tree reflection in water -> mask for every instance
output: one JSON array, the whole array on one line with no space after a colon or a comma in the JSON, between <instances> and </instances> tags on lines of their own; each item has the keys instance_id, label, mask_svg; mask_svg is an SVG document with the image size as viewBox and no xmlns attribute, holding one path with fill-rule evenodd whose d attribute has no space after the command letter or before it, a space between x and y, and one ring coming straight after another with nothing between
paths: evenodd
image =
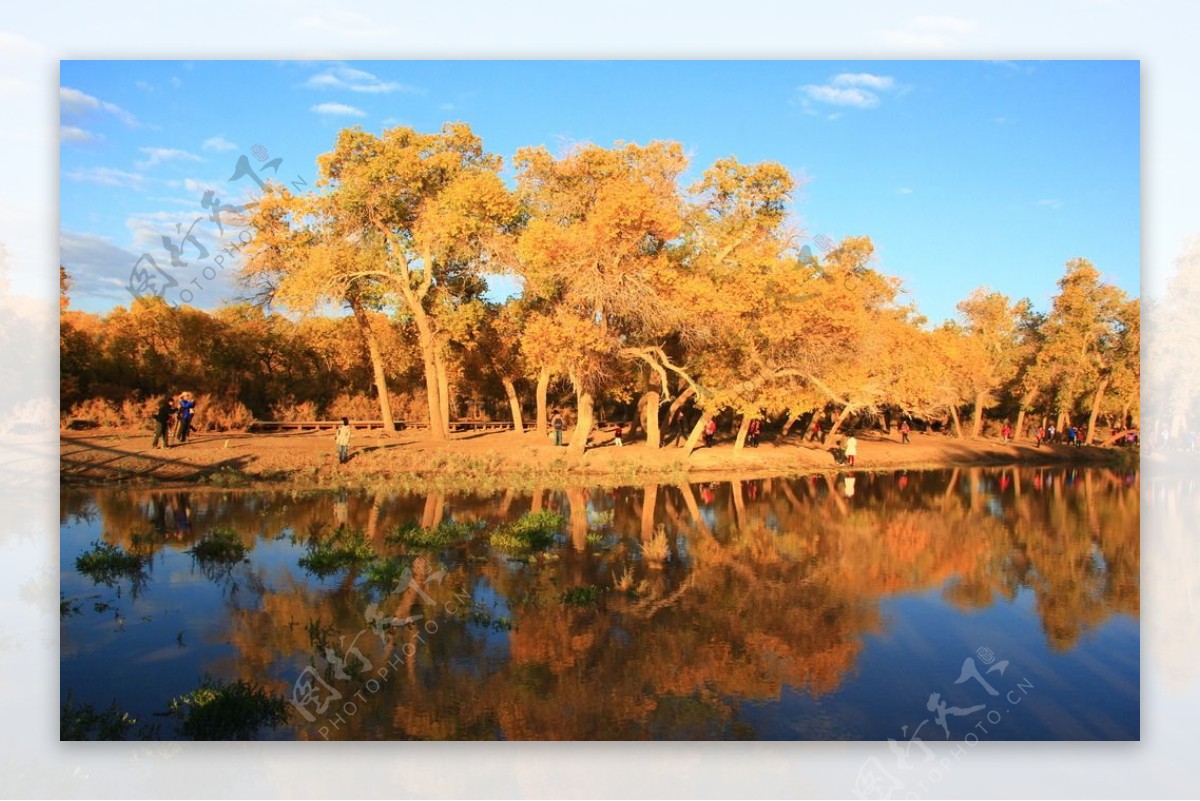
<instances>
[{"instance_id":1,"label":"tree reflection in water","mask_svg":"<svg viewBox=\"0 0 1200 801\"><path fill-rule=\"evenodd\" d=\"M290 535L340 525L363 530L379 556L395 556L407 547L386 544L386 533L403 524L479 523L481 531L530 511L554 510L565 520L556 544L547 554L519 562L488 549L486 535L413 554L413 582L403 590L381 594L350 574L322 585L297 570L259 565L253 550L245 570L254 593L225 600L225 621L210 621L234 653L208 668L215 674L259 682L290 696L293 678L308 664L324 665L310 623L347 642L369 625L363 613L371 603L398 620L422 614L424 623L359 637L357 645L373 666L399 665L329 736L340 738L553 739L727 738L760 736L741 714L743 705L778 701L786 690L820 697L833 692L854 672L867 636L885 631L880 602L899 594L938 592L949 607L983 610L1029 592L1049 648L1064 653L1114 614L1139 615L1139 476L1114 470L1053 467L823 475L639 488L508 491L495 498L443 494L288 492L65 491L63 520L94 514L109 542L130 548L149 531L161 537L164 551L180 551L217 525L237 530L251 549L291 548ZM664 531L669 551L661 564L648 564L642 546ZM563 603L566 590L600 587L595 602ZM612 586L628 570L636 590L623 593ZM319 738L316 725L298 725L295 737ZM344 696L363 689L366 677L342 688Z\"/></svg>"}]
</instances>

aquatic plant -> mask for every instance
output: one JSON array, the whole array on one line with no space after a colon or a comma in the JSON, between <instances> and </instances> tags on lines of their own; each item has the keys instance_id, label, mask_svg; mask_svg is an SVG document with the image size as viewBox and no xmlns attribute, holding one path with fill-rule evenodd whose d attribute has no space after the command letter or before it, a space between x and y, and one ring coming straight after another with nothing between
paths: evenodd
<instances>
[{"instance_id":1,"label":"aquatic plant","mask_svg":"<svg viewBox=\"0 0 1200 801\"><path fill-rule=\"evenodd\" d=\"M359 565L374 558L374 552L361 529L351 529L343 526L336 529L328 539L312 542L308 547L308 553L299 559L299 565L309 573L322 578L342 569Z\"/></svg>"},{"instance_id":2,"label":"aquatic plant","mask_svg":"<svg viewBox=\"0 0 1200 801\"><path fill-rule=\"evenodd\" d=\"M107 740L123 740L125 736L137 723L136 719L120 709L115 699L107 710L98 711L90 704L75 704L68 692L68 698L60 708L60 739L66 741Z\"/></svg>"},{"instance_id":3,"label":"aquatic plant","mask_svg":"<svg viewBox=\"0 0 1200 801\"><path fill-rule=\"evenodd\" d=\"M227 685L206 675L200 686L190 692L172 699L169 705L169 714L182 721L180 732L193 740L242 740L255 739L260 729L267 725L273 729L287 722L288 706L283 696L269 692L255 684L240 679Z\"/></svg>"},{"instance_id":4,"label":"aquatic plant","mask_svg":"<svg viewBox=\"0 0 1200 801\"><path fill-rule=\"evenodd\" d=\"M641 550L643 559L650 568L661 568L663 564L670 556L669 543L664 526L659 524L649 540L641 544Z\"/></svg>"},{"instance_id":5,"label":"aquatic plant","mask_svg":"<svg viewBox=\"0 0 1200 801\"><path fill-rule=\"evenodd\" d=\"M238 534L230 528L220 527L213 529L202 539L186 551L199 561L222 562L237 562L244 558L248 550Z\"/></svg>"},{"instance_id":6,"label":"aquatic plant","mask_svg":"<svg viewBox=\"0 0 1200 801\"><path fill-rule=\"evenodd\" d=\"M516 521L502 525L490 534L489 542L493 548L510 553L520 553L544 549L553 543L555 536L565 523L564 518L555 512L543 511L524 515Z\"/></svg>"},{"instance_id":7,"label":"aquatic plant","mask_svg":"<svg viewBox=\"0 0 1200 801\"><path fill-rule=\"evenodd\" d=\"M634 589L634 583L635 577L632 569L629 565L625 565L623 572L619 578L613 573L613 587L620 592L628 593Z\"/></svg>"},{"instance_id":8,"label":"aquatic plant","mask_svg":"<svg viewBox=\"0 0 1200 801\"><path fill-rule=\"evenodd\" d=\"M410 567L412 559L408 554L395 557L375 559L365 566L362 572L365 587L369 589L377 589L389 591L395 588L406 568Z\"/></svg>"},{"instance_id":9,"label":"aquatic plant","mask_svg":"<svg viewBox=\"0 0 1200 801\"><path fill-rule=\"evenodd\" d=\"M77 571L90 578L93 582L111 586L124 577L136 582L143 577L142 572L144 564L143 558L126 552L119 546L100 541L93 541L89 549L76 558L75 565Z\"/></svg>"},{"instance_id":10,"label":"aquatic plant","mask_svg":"<svg viewBox=\"0 0 1200 801\"><path fill-rule=\"evenodd\" d=\"M599 596L599 588L593 585L585 585L573 587L564 592L561 599L563 604L573 606L581 607L594 605L597 601Z\"/></svg>"},{"instance_id":11,"label":"aquatic plant","mask_svg":"<svg viewBox=\"0 0 1200 801\"><path fill-rule=\"evenodd\" d=\"M76 598L67 599L60 590L60 618L66 618L81 613L81 606Z\"/></svg>"},{"instance_id":12,"label":"aquatic plant","mask_svg":"<svg viewBox=\"0 0 1200 801\"><path fill-rule=\"evenodd\" d=\"M480 525L447 521L433 528L425 528L411 522L397 527L386 538L386 542L395 545L403 545L413 549L424 550L438 549L453 543L469 539L481 531Z\"/></svg>"}]
</instances>

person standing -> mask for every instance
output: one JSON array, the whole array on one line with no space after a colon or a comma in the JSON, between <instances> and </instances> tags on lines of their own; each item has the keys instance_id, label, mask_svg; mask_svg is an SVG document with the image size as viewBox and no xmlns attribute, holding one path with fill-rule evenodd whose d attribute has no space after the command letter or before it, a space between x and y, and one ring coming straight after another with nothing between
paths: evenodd
<instances>
[{"instance_id":1,"label":"person standing","mask_svg":"<svg viewBox=\"0 0 1200 801\"><path fill-rule=\"evenodd\" d=\"M855 459L857 452L857 439L852 431L847 438L844 451L847 462L850 467L855 467Z\"/></svg>"},{"instance_id":2,"label":"person standing","mask_svg":"<svg viewBox=\"0 0 1200 801\"><path fill-rule=\"evenodd\" d=\"M762 424L760 418L754 418L749 423L747 435L747 444L751 447L757 448L759 444L761 433L761 428Z\"/></svg>"},{"instance_id":3,"label":"person standing","mask_svg":"<svg viewBox=\"0 0 1200 801\"><path fill-rule=\"evenodd\" d=\"M705 426L703 434L705 447L712 447L717 428L715 418L710 418Z\"/></svg>"},{"instance_id":4,"label":"person standing","mask_svg":"<svg viewBox=\"0 0 1200 801\"><path fill-rule=\"evenodd\" d=\"M155 424L155 433L151 449L158 449L161 440L163 449L169 449L170 422L176 410L171 401L169 392L160 402L157 410L153 416Z\"/></svg>"},{"instance_id":5,"label":"person standing","mask_svg":"<svg viewBox=\"0 0 1200 801\"><path fill-rule=\"evenodd\" d=\"M178 403L178 420L177 441L181 444L186 442L190 433L192 420L194 413L195 406L194 395L189 391L181 393Z\"/></svg>"},{"instance_id":6,"label":"person standing","mask_svg":"<svg viewBox=\"0 0 1200 801\"><path fill-rule=\"evenodd\" d=\"M619 422L616 426L614 434L613 445L617 447L623 447L623 427Z\"/></svg>"},{"instance_id":7,"label":"person standing","mask_svg":"<svg viewBox=\"0 0 1200 801\"><path fill-rule=\"evenodd\" d=\"M352 429L348 422L348 418L343 417L341 426L337 430L335 436L335 442L337 446L339 464L344 464L348 459L348 451L351 439Z\"/></svg>"},{"instance_id":8,"label":"person standing","mask_svg":"<svg viewBox=\"0 0 1200 801\"><path fill-rule=\"evenodd\" d=\"M907 420L901 422L901 424L899 429L901 434L902 444L909 444L910 442L909 436L911 429Z\"/></svg>"},{"instance_id":9,"label":"person standing","mask_svg":"<svg viewBox=\"0 0 1200 801\"><path fill-rule=\"evenodd\" d=\"M554 434L554 446L562 446L563 431L565 426L565 423L560 411L556 409L552 419L552 426Z\"/></svg>"}]
</instances>

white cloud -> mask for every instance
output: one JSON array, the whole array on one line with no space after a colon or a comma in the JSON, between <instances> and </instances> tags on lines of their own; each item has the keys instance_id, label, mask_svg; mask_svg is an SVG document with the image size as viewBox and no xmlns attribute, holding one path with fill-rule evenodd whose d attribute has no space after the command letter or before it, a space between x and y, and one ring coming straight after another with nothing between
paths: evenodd
<instances>
[{"instance_id":1,"label":"white cloud","mask_svg":"<svg viewBox=\"0 0 1200 801\"><path fill-rule=\"evenodd\" d=\"M106 167L92 167L66 172L65 176L71 180L98 184L108 186L141 189L146 181L144 175Z\"/></svg>"},{"instance_id":2,"label":"white cloud","mask_svg":"<svg viewBox=\"0 0 1200 801\"><path fill-rule=\"evenodd\" d=\"M824 84L810 84L802 86L798 90L800 101L804 108L812 113L812 105L816 103L862 109L875 108L880 102L882 93L890 92L896 88L895 78L867 73L840 73Z\"/></svg>"},{"instance_id":3,"label":"white cloud","mask_svg":"<svg viewBox=\"0 0 1200 801\"><path fill-rule=\"evenodd\" d=\"M1056 210L1061 208L1063 205L1062 201L1058 199L1040 199L1035 201L1035 205Z\"/></svg>"},{"instance_id":4,"label":"white cloud","mask_svg":"<svg viewBox=\"0 0 1200 801\"><path fill-rule=\"evenodd\" d=\"M60 127L60 140L62 143L73 142L81 143L96 141L99 137L97 135L78 127L64 125Z\"/></svg>"},{"instance_id":5,"label":"white cloud","mask_svg":"<svg viewBox=\"0 0 1200 801\"><path fill-rule=\"evenodd\" d=\"M876 75L868 73L843 73L834 77L831 83L838 86L864 86L870 89L881 91L889 91L896 85L893 77Z\"/></svg>"},{"instance_id":6,"label":"white cloud","mask_svg":"<svg viewBox=\"0 0 1200 801\"><path fill-rule=\"evenodd\" d=\"M877 95L867 90L856 88L844 88L827 85L806 85L800 88L807 100L841 106L849 106L859 108L870 108L878 105L879 99Z\"/></svg>"},{"instance_id":7,"label":"white cloud","mask_svg":"<svg viewBox=\"0 0 1200 801\"><path fill-rule=\"evenodd\" d=\"M72 116L83 115L100 110L106 111L116 117L128 127L138 127L139 123L133 115L115 104L98 99L79 90L67 87L60 87L60 104L62 116Z\"/></svg>"},{"instance_id":8,"label":"white cloud","mask_svg":"<svg viewBox=\"0 0 1200 801\"><path fill-rule=\"evenodd\" d=\"M0 31L0 60L13 61L24 61L43 58L46 48L41 44L9 32Z\"/></svg>"},{"instance_id":9,"label":"white cloud","mask_svg":"<svg viewBox=\"0 0 1200 801\"><path fill-rule=\"evenodd\" d=\"M935 16L934 15L917 16L900 29L883 32L881 37L886 43L905 48L941 50L957 44L957 40L977 27L975 21L946 15Z\"/></svg>"},{"instance_id":10,"label":"white cloud","mask_svg":"<svg viewBox=\"0 0 1200 801\"><path fill-rule=\"evenodd\" d=\"M60 258L71 277L71 295L72 307L86 308L92 305L87 302L89 298L128 304L132 298L125 288L129 283L131 273L138 259L137 255L115 245L106 238L92 234L60 230Z\"/></svg>"},{"instance_id":11,"label":"white cloud","mask_svg":"<svg viewBox=\"0 0 1200 801\"><path fill-rule=\"evenodd\" d=\"M900 187L897 189L897 193L903 195L908 195L912 194L914 190L909 187Z\"/></svg>"},{"instance_id":12,"label":"white cloud","mask_svg":"<svg viewBox=\"0 0 1200 801\"><path fill-rule=\"evenodd\" d=\"M236 150L238 146L221 135L217 135L205 140L202 145L202 149L220 152L224 152Z\"/></svg>"},{"instance_id":13,"label":"white cloud","mask_svg":"<svg viewBox=\"0 0 1200 801\"><path fill-rule=\"evenodd\" d=\"M162 163L170 161L192 161L199 162L204 160L200 157L186 151L170 148L143 147L138 149L148 157L143 161L137 162L136 166L140 169L147 169Z\"/></svg>"},{"instance_id":14,"label":"white cloud","mask_svg":"<svg viewBox=\"0 0 1200 801\"><path fill-rule=\"evenodd\" d=\"M375 94L397 92L418 92L418 88L396 82L383 80L371 73L343 65L336 65L310 77L304 85L309 88L346 90L354 92Z\"/></svg>"},{"instance_id":15,"label":"white cloud","mask_svg":"<svg viewBox=\"0 0 1200 801\"><path fill-rule=\"evenodd\" d=\"M328 102L315 105L309 108L312 111L321 114L331 115L354 116L365 117L366 113L359 109L349 105L338 103Z\"/></svg>"},{"instance_id":16,"label":"white cloud","mask_svg":"<svg viewBox=\"0 0 1200 801\"><path fill-rule=\"evenodd\" d=\"M198 180L190 178L186 178L183 183L183 186L186 191L194 195L201 196L207 191L213 191L215 195L219 197L224 190L222 188L220 184ZM198 203L193 198L192 203ZM225 189L229 189L226 185Z\"/></svg>"},{"instance_id":17,"label":"white cloud","mask_svg":"<svg viewBox=\"0 0 1200 801\"><path fill-rule=\"evenodd\" d=\"M30 93L32 89L32 85L27 82L20 79L9 76L0 76L0 97L8 97L17 95Z\"/></svg>"}]
</instances>

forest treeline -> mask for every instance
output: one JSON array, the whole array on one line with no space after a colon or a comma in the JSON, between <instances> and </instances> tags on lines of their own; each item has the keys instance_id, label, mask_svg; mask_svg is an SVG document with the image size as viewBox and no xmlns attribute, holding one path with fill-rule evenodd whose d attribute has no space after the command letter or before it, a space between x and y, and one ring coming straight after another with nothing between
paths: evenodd
<instances>
[{"instance_id":1,"label":"forest treeline","mask_svg":"<svg viewBox=\"0 0 1200 801\"><path fill-rule=\"evenodd\" d=\"M249 230L240 277L249 300L209 313L149 297L100 316L69 310L69 276L64 270L61 357L63 420L138 424L156 395L187 388L200 395L201 427L238 426L254 418L420 418L434 439L445 439L455 418L505 415L544 434L550 409L568 405L579 431L589 432L600 417L629 421L657 448L666 428L685 424L689 451L710 418L721 414L737 427L739 448L755 416L785 429L824 414L833 432L874 418L945 422L959 436L980 436L988 422L1007 421L1020 433L1031 423L1077 424L1089 444L1136 423L1139 413L1140 301L1109 284L1084 257L1067 262L1048 313L984 287L958 303L958 318L933 327L904 296L899 279L877 271L868 235L807 246L788 218L796 181L781 164L718 159L691 187L682 184L689 163L680 143L584 145L558 156L539 146L517 151L511 185L501 174L503 164L464 123L429 134L398 126L377 136L356 128L340 131L333 149L318 159L320 177L312 191L298 194L273 182L238 221ZM502 304L488 300L486 277L514 275L523 291ZM588 438L574 435L571 450L582 452Z\"/></svg>"}]
</instances>

